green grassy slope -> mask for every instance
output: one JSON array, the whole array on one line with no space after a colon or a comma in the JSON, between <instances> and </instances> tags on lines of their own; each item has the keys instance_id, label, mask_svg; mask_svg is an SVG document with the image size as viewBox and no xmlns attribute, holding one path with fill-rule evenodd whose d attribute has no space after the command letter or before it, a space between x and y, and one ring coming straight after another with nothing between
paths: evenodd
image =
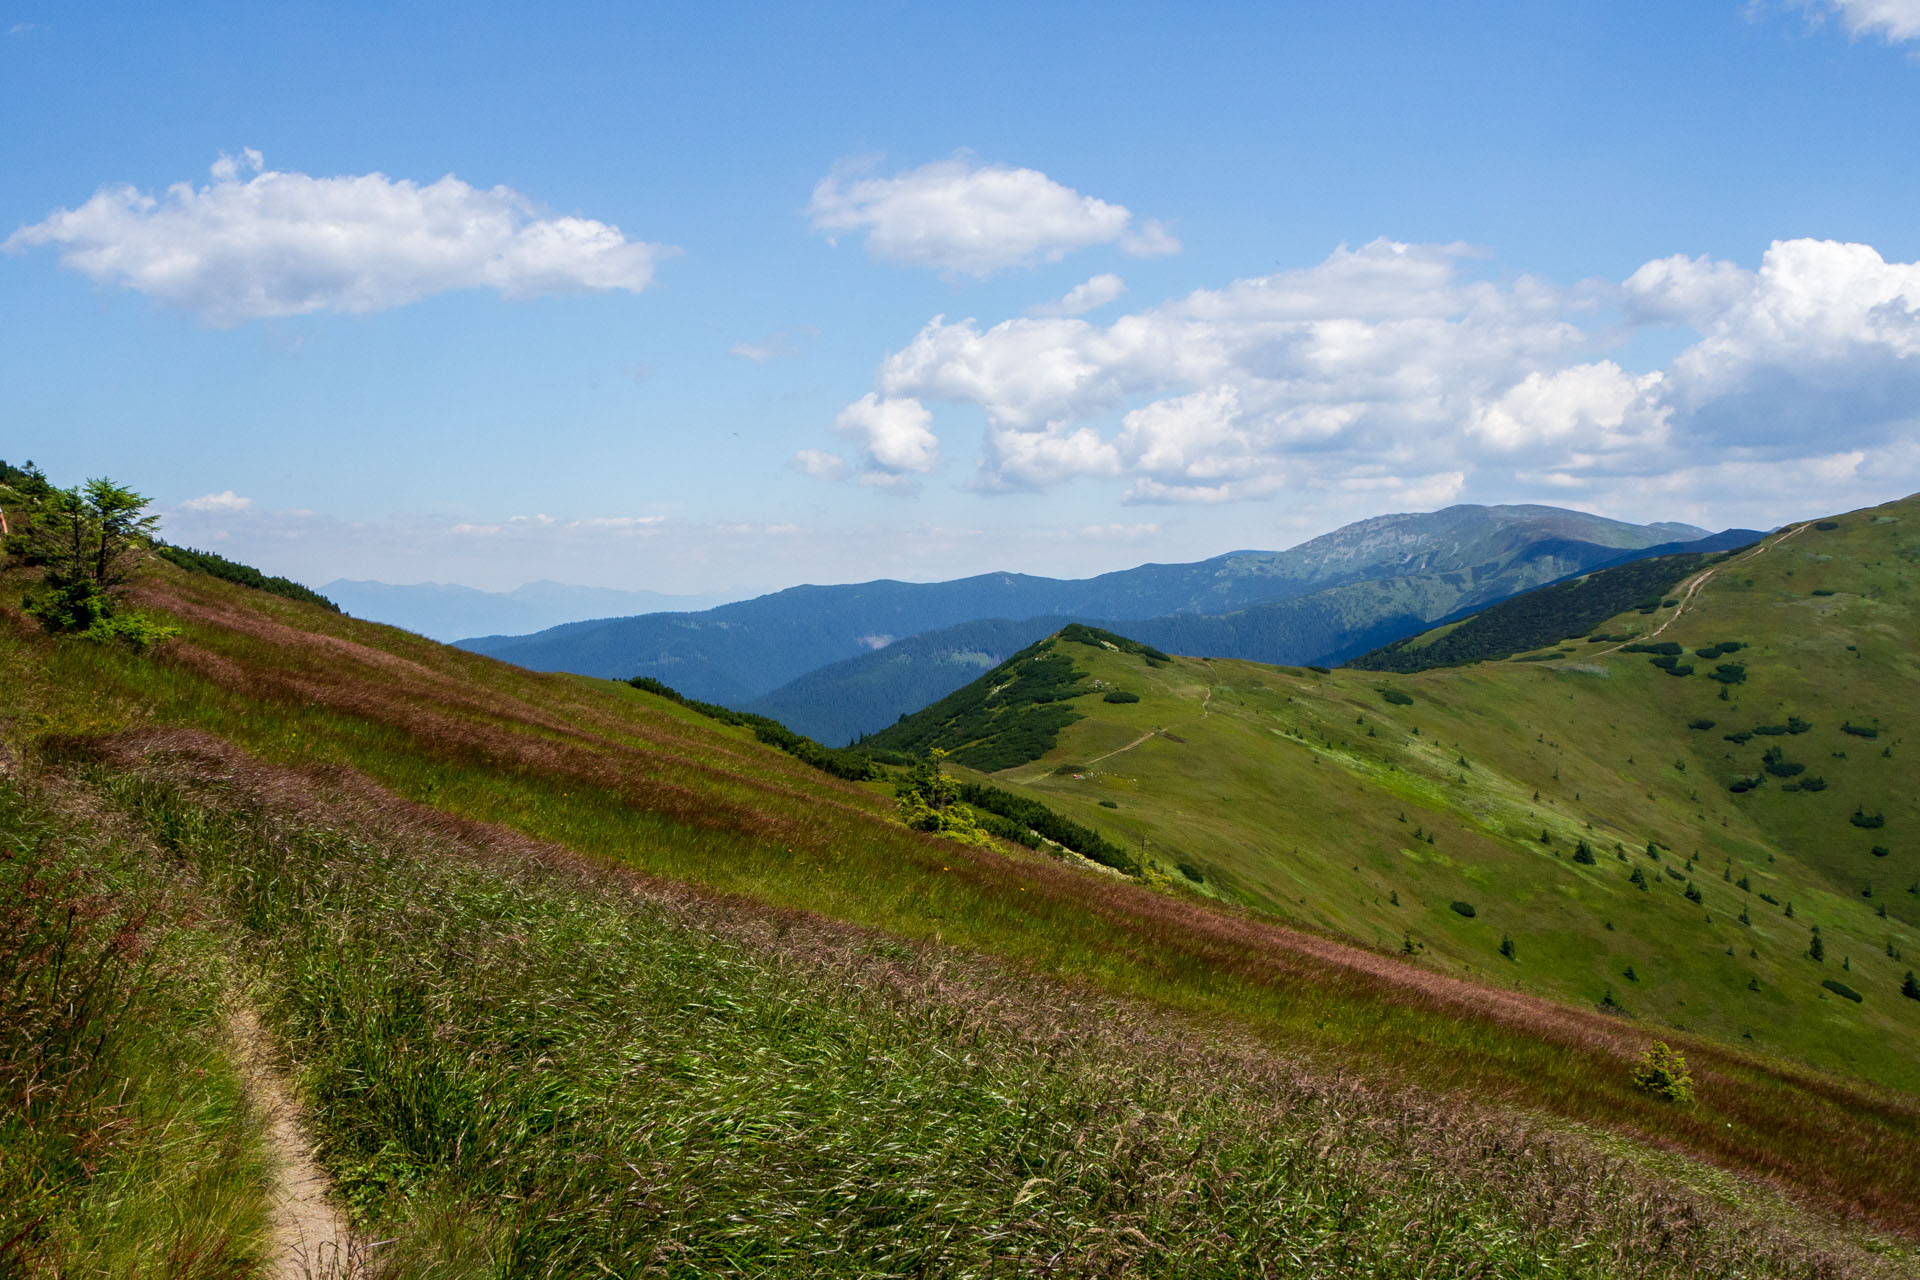
<instances>
[{"instance_id":1,"label":"green grassy slope","mask_svg":"<svg viewBox=\"0 0 1920 1280\"><path fill-rule=\"evenodd\" d=\"M1920 1091L1920 1001L1902 997L1902 978L1920 959L1920 799L1905 741L1920 717L1920 672L1915 649L1920 500L1911 499L1785 532L1681 585L1686 605L1602 621L1600 633L1661 631L1655 643L1678 642L1695 674L1678 677L1613 643L1577 643L1510 661L1400 676L1345 670L1328 673L1181 659L1162 669L1095 647L1068 644L1080 684L1127 688L1140 702L1072 701L1081 716L1040 760L995 776L1173 867L1198 869L1207 892L1393 951L1412 944L1418 964L1593 1006L1608 997L1644 1024L1693 1030L1910 1092ZM1727 740L1799 717L1810 729ZM1708 674L1742 663L1745 683L1722 684ZM1692 652L1725 640L1747 647L1703 659ZM1729 784L1758 776L1758 789L1735 794ZM1780 778L1766 772L1767 750L1778 749ZM1817 924L1825 959L1808 957Z\"/></svg>"},{"instance_id":2,"label":"green grassy slope","mask_svg":"<svg viewBox=\"0 0 1920 1280\"><path fill-rule=\"evenodd\" d=\"M1492 661L1589 634L1597 625L1628 610L1647 615L1656 614L1672 587L1738 550L1717 555L1696 553L1657 557L1610 568L1532 591L1484 609L1443 629L1432 629L1365 654L1344 665L1363 670L1407 672L1478 661Z\"/></svg>"},{"instance_id":3,"label":"green grassy slope","mask_svg":"<svg viewBox=\"0 0 1920 1280\"><path fill-rule=\"evenodd\" d=\"M395 1022L341 1032L369 1046L345 1074L387 1100L423 1099L461 1116L471 1079L520 1082L562 1062L568 1094L507 1096L502 1120L559 1135L516 1174L542 1186L593 1182L583 1232L632 1197L575 1160L624 1084L598 1071L625 998L621 968L588 963L630 945L616 921L587 950L569 949L567 922L606 918L594 882L566 889L552 910L519 899L509 876L562 864L622 870L649 892L770 940L822 929L842 946L896 947L1026 982L1100 1017L1145 1019L1184 1041L1233 1045L1263 1070L1369 1081L1392 1114L1401 1090L1507 1124L1596 1133L1638 1165L1655 1149L1686 1154L1676 1171L1749 1215L1777 1213L1767 1194L1689 1162L1763 1178L1809 1204L1899 1230L1920 1231L1920 1113L1908 1099L1782 1067L1743 1049L1678 1035L1699 1080L1699 1101L1681 1109L1633 1088L1630 1067L1651 1038L1644 1026L1447 975L1021 849L973 847L904 829L885 786L842 783L670 701L612 682L531 673L292 601L154 564L134 595L183 633L151 653L43 637L17 611L24 575L0 576L0 740L22 772L90 792L205 884L227 924L255 936L238 951L269 974L268 1024L297 1049L302 1078L329 1079L323 988L294 998L303 955L339 957L342 1009L394 1010ZM788 1151L841 1141L904 1173L847 1238L880 1250L888 1223L966 1221L934 1212L983 1178L1025 1196L1048 1167L982 1169L956 1148L948 1177L910 1173L944 1139L932 1128L901 1145L813 1091L841 1070L829 1061L714 1159L767 1214L805 1214L820 1203L766 1189ZM710 1080L697 1036L683 1057L637 1058L664 1134L726 1127L732 1080L776 1102L780 1066L800 1041L748 1037ZM1127 1133L1157 1128L1182 1075L1101 1093L1126 1044L1060 1092L1006 1093L1013 1113L1068 1135L1108 1115L1142 1117ZM1023 1072L1017 1049L967 1031L918 1031L906 1025L927 1094L995 1086L940 1065L973 1053ZM1147 707L1149 674L1214 719L1231 695L1205 689L1206 668L1094 645L1143 702L1098 705L1127 716ZM386 833L405 823L477 846L476 865L504 878L439 882L425 867L383 862ZM331 1156L337 1177L377 1182L362 1207L374 1222L390 1192L353 1154L385 1135L399 1151L436 1149L402 1107ZM752 1019L800 1018L856 1028L865 1016L812 991L753 1000ZM1280 1223L1290 1194L1219 1182L1202 1189L1254 1226ZM727 1020L724 982L661 995L664 1035L675 1011ZM1084 1213L1113 1214L1131 1204L1124 1142L1087 1175L1116 1190ZM400 904L415 888L447 906L446 932L401 919ZM432 1204L489 1203L503 1170L488 1166ZM523 970L476 953L490 911L506 945L531 948ZM1658 1274L1673 1267L1642 1241L1606 1261L1616 1272ZM474 1003L475 1022L405 1019L441 997ZM1428 1222L1450 1221L1454 1204L1436 1183L1406 1204ZM204 762L175 799L146 790L181 760ZM1490 1273L1542 1275L1541 1252L1519 1249ZM775 1128L806 1129L816 1100L826 1120L781 1148ZM808 971L805 951L752 962ZM1509 1226L1520 1238L1547 1230L1552 1213ZM333 929L353 947L329 949L307 929ZM336 877L370 889L364 901L330 887ZM1086 811L1103 828L1129 809ZM1358 1255L1329 1270L1368 1274ZM417 1072L429 1049L447 1072Z\"/></svg>"}]
</instances>

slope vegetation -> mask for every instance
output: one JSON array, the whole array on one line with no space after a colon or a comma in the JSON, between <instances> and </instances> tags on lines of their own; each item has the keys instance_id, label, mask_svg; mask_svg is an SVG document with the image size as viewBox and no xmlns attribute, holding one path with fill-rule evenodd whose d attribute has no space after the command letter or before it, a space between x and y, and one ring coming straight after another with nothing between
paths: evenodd
<instances>
[{"instance_id":1,"label":"slope vegetation","mask_svg":"<svg viewBox=\"0 0 1920 1280\"><path fill-rule=\"evenodd\" d=\"M1494 561L1442 570L1368 577L1222 613L1190 611L1118 620L1109 615L1083 614L1079 617L1174 652L1290 664L1332 664L1541 584L1651 554L1671 562L1667 546L1629 550L1563 539L1540 539L1502 548ZM930 632L810 672L747 705L834 745L877 731L953 690L1024 645L1038 640L1074 619L1051 616L1012 621L968 622ZM1731 531L1686 544L1688 554L1746 545L1761 536L1749 531ZM1472 555L1494 550L1476 543Z\"/></svg>"},{"instance_id":2,"label":"slope vegetation","mask_svg":"<svg viewBox=\"0 0 1920 1280\"><path fill-rule=\"evenodd\" d=\"M1333 610L1310 610L1307 631L1296 635L1283 614L1252 630L1250 637L1270 646L1333 648L1356 637L1321 638L1330 618L1347 631L1363 628L1354 652L1428 624L1464 605L1481 603L1669 541L1688 526L1636 526L1551 507L1464 507L1366 520L1283 552L1238 552L1188 565L1148 565L1080 581L1000 573L928 585L885 580L844 586L804 586L698 613L667 613L564 625L532 636L476 638L462 645L524 666L617 678L648 675L698 699L741 706L825 665L860 656L902 638L981 619L1076 618L1090 621L1157 618L1178 613L1221 615L1351 584L1405 578L1423 580L1412 592L1430 600L1389 634L1365 630L1381 603L1363 592ZM1409 593L1402 590L1383 602L1399 618ZM801 707L794 727L820 732ZM924 703L901 703L879 723ZM1270 648L1236 653L1272 659Z\"/></svg>"},{"instance_id":3,"label":"slope vegetation","mask_svg":"<svg viewBox=\"0 0 1920 1280\"><path fill-rule=\"evenodd\" d=\"M1052 746L994 780L1093 825L1208 894L1407 955L1411 962L1630 1016L1638 1023L1699 1032L1910 1092L1920 1090L1920 1001L1902 993L1920 943L1920 796L1902 754L1920 704L1914 645L1920 502L1912 499L1787 531L1659 588L1649 614L1634 608L1593 623L1594 637L1487 663L1401 675L1178 659L1163 667L1063 637L1034 655L1066 666L1061 688L1127 690L1138 702L1079 696ZM1451 635L1477 635L1478 618L1406 650L1444 653ZM932 714L889 729L887 741L915 739ZM936 731L929 745L963 746Z\"/></svg>"},{"instance_id":4,"label":"slope vegetation","mask_svg":"<svg viewBox=\"0 0 1920 1280\"><path fill-rule=\"evenodd\" d=\"M192 970L245 991L307 1089L319 1160L392 1274L1254 1274L1281 1255L1334 1275L1896 1275L1912 1252L1873 1231L1920 1232L1920 1115L1907 1099L1691 1034L1668 1035L1688 1055L1698 1098L1685 1106L1634 1084L1634 1065L1653 1040L1644 1025L1420 965L1014 844L962 843L906 829L885 784L852 784L625 683L532 673L208 576L151 563L134 602L181 631L148 651L41 635L16 607L28 575L0 578L0 742L19 781L0 801L49 840L102 848L182 910L156 937L194 943L219 959ZM126 1131L78 1118L86 1159L37 1211L46 1222L74 1222L102 1176L133 1176ZM153 1069L218 1082L232 1064L200 1015L181 1015L180 1043L202 1055ZM1145 705L1149 682L1193 667L1093 635ZM258 1198L243 1164L229 1196L233 1247L258 1257ZM95 1264L68 1238L17 1234L11 1217L0 1240L30 1240L34 1267L78 1270ZM148 1132L183 1150L184 1134L226 1150L217 1117L163 1117ZM212 1245L171 1268L178 1276L244 1271ZM169 1188L188 1173L164 1159L145 1166L141 1185ZM0 1027L25 1062L41 1042L31 1028Z\"/></svg>"}]
</instances>

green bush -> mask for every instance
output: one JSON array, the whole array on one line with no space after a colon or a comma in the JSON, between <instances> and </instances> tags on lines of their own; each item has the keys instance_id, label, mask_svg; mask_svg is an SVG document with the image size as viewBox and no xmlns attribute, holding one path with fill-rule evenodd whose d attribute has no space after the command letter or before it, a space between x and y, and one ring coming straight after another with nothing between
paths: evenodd
<instances>
[{"instance_id":1,"label":"green bush","mask_svg":"<svg viewBox=\"0 0 1920 1280\"><path fill-rule=\"evenodd\" d=\"M1642 1054L1630 1077L1635 1087L1677 1104L1683 1104L1693 1101L1694 1084L1684 1057L1662 1041L1657 1041Z\"/></svg>"},{"instance_id":2,"label":"green bush","mask_svg":"<svg viewBox=\"0 0 1920 1280\"><path fill-rule=\"evenodd\" d=\"M104 644L124 643L138 651L179 635L179 627L162 624L146 613L138 611L119 611L108 617L96 620L82 635L87 639Z\"/></svg>"},{"instance_id":3,"label":"green bush","mask_svg":"<svg viewBox=\"0 0 1920 1280\"><path fill-rule=\"evenodd\" d=\"M1456 900L1450 903L1450 909L1460 916L1467 918L1474 918L1477 914L1476 908L1469 902Z\"/></svg>"},{"instance_id":4,"label":"green bush","mask_svg":"<svg viewBox=\"0 0 1920 1280\"><path fill-rule=\"evenodd\" d=\"M1873 726L1855 725L1849 721L1842 724L1842 731L1848 734L1873 740L1879 736L1879 729Z\"/></svg>"},{"instance_id":5,"label":"green bush","mask_svg":"<svg viewBox=\"0 0 1920 1280\"><path fill-rule=\"evenodd\" d=\"M1384 701L1392 705L1401 706L1413 705L1414 699L1411 695L1399 689L1388 687L1380 687L1379 692Z\"/></svg>"},{"instance_id":6,"label":"green bush","mask_svg":"<svg viewBox=\"0 0 1920 1280\"><path fill-rule=\"evenodd\" d=\"M1835 979L1829 978L1824 980L1821 985L1826 989L1841 997L1857 1003L1863 1003L1863 996L1846 984Z\"/></svg>"},{"instance_id":7,"label":"green bush","mask_svg":"<svg viewBox=\"0 0 1920 1280\"><path fill-rule=\"evenodd\" d=\"M1863 806L1858 808L1850 815L1849 822L1857 828L1868 829L1879 829L1884 827L1885 822L1884 814L1877 812L1871 814L1865 813Z\"/></svg>"},{"instance_id":8,"label":"green bush","mask_svg":"<svg viewBox=\"0 0 1920 1280\"><path fill-rule=\"evenodd\" d=\"M1690 722L1688 727L1693 730L1703 731L1710 730L1715 727L1716 723L1714 720L1702 718Z\"/></svg>"},{"instance_id":9,"label":"green bush","mask_svg":"<svg viewBox=\"0 0 1920 1280\"><path fill-rule=\"evenodd\" d=\"M1785 760L1781 751L1777 747L1768 749L1763 759L1763 766L1768 774L1781 778L1795 777L1805 771L1805 764Z\"/></svg>"},{"instance_id":10,"label":"green bush","mask_svg":"<svg viewBox=\"0 0 1920 1280\"><path fill-rule=\"evenodd\" d=\"M1103 702L1115 704L1126 704L1137 703L1141 700L1139 694L1128 691L1113 690L1106 693L1103 697Z\"/></svg>"},{"instance_id":11,"label":"green bush","mask_svg":"<svg viewBox=\"0 0 1920 1280\"><path fill-rule=\"evenodd\" d=\"M113 601L106 591L88 578L45 587L27 595L23 602L25 612L36 619L46 631L60 634L83 633L106 621L113 611Z\"/></svg>"}]
</instances>

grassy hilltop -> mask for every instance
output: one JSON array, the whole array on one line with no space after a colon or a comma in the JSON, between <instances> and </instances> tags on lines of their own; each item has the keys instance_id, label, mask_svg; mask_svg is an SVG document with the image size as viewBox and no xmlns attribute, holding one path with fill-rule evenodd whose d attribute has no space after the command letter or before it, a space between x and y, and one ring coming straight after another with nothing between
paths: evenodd
<instances>
[{"instance_id":1,"label":"grassy hilltop","mask_svg":"<svg viewBox=\"0 0 1920 1280\"><path fill-rule=\"evenodd\" d=\"M1910 1092L1920 1091L1920 1002L1901 994L1920 947L1920 800L1905 739L1920 723L1920 681L1915 656L1920 500L1798 526L1728 557L1686 557L1664 578L1647 561L1573 584L1605 599L1607 577L1626 579L1638 608L1584 618L1566 643L1520 650L1504 661L1412 672L1290 670L1229 661L1151 660L1086 632L1049 641L1010 665L1050 671L1085 694L1020 711L972 743L944 703L871 740L948 746L1016 792L1035 796L1140 850L1199 891L1392 950L1411 950L1415 963L1732 1040ZM1393 648L1381 665L1399 665L1472 635L1475 650L1501 650L1501 628L1527 642L1538 632L1520 601ZM1009 729L1014 722L1058 727L1043 752ZM997 673L946 701L957 706L1007 681Z\"/></svg>"},{"instance_id":2,"label":"grassy hilltop","mask_svg":"<svg viewBox=\"0 0 1920 1280\"><path fill-rule=\"evenodd\" d=\"M1668 919L1681 954L1689 931L1732 936L1717 857L1750 875L1764 956L1759 997L1785 1009L1819 999L1789 985L1788 927L1759 910L1758 893L1788 878L1829 942L1822 973L1847 978L1865 995L1822 1009L1889 1039L1913 1030L1865 944L1876 906L1852 895L1853 847L1787 852L1799 802L1833 809L1850 832L1890 844L1913 819L1911 800L1856 798L1878 752L1819 761L1830 787L1709 791L1758 759L1762 741L1711 748L1684 724L1702 702L1739 725L1803 713L1809 732L1781 739L1837 749L1842 716L1878 715L1898 752L1900 712L1882 691L1857 711L1785 682L1893 669L1904 650L1898 615L1854 622L1825 665L1762 630L1785 606L1763 575L1793 568L1833 627L1864 604L1887 527L1855 517L1729 564L1672 631L1726 596L1753 608L1748 680L1720 704L1701 675L1676 678L1640 654L1382 677L1175 660L1124 644L1056 645L1068 659L1028 704L1090 710L1036 763L1000 775L1119 840L1145 846L1145 878L1130 878L984 836L979 844L908 830L886 781L848 782L672 699L583 677L531 673L220 578L149 560L129 602L178 634L144 649L46 635L20 611L33 571L0 575L0 976L26 995L0 1009L0 1268L29 1274L265 1275L272 1150L232 1041L253 1015L304 1103L334 1199L392 1275L1900 1275L1920 1233L1920 1111L1890 1053L1846 1057L1797 1021L1761 1023L1754 1044L1660 1004L1656 992L1693 997L1634 951L1646 980L1613 982L1635 1020L1594 1010L1576 963L1526 921L1521 872L1534 907L1584 919L1584 902L1616 914L1616 936L1650 940ZM1687 1053L1696 1085L1690 1104L1635 1084L1635 1065L1657 1033ZM1680 864L1700 839L1704 908L1679 908L1681 885L1619 890L1628 867ZM1642 739L1689 743L1688 775L1623 762ZM1615 862L1611 832L1660 840L1662 861ZM1235 818L1245 804L1279 804L1273 840ZM1401 959L1395 885L1425 955ZM1190 863L1200 891L1153 882L1153 868ZM1538 850L1500 827L1540 822L1557 844ZM1479 915L1445 919L1466 878ZM1846 824L1867 801L1886 826L1869 833ZM1518 943L1514 962L1485 945L1496 928ZM1583 833L1603 856L1568 869Z\"/></svg>"},{"instance_id":3,"label":"grassy hilltop","mask_svg":"<svg viewBox=\"0 0 1920 1280\"><path fill-rule=\"evenodd\" d=\"M1245 663L1143 660L1090 637L1052 641L1025 661L1068 662L1084 694L1040 710L1060 727L1056 745L995 778L1117 835L1206 892L1392 948L1412 947L1424 963L1591 1003L1606 1000L1637 1015L1718 1034L1912 1090L1920 1003L1900 997L1920 875L1914 791L1897 756L1916 693L1906 637L1916 504L1911 501L1788 532L1732 558L1687 558L1685 584L1702 583L1683 606L1658 582L1647 604L1582 627L1608 639L1516 653L1510 661L1410 674L1265 668ZM969 745L955 738L956 760L997 767L998 735ZM936 719L936 707L874 740L906 742ZM1684 656L1633 651L1651 632ZM1396 647L1416 654L1460 628ZM1818 925L1824 961L1807 958ZM1863 996L1858 1002L1821 984L1830 980ZM1643 575L1647 564L1593 576Z\"/></svg>"}]
</instances>

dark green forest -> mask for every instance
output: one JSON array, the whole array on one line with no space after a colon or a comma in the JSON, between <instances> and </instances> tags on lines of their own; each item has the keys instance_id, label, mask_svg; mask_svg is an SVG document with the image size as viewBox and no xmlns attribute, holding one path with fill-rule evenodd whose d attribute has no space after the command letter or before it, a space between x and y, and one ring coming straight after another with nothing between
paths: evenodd
<instances>
[{"instance_id":1,"label":"dark green forest","mask_svg":"<svg viewBox=\"0 0 1920 1280\"><path fill-rule=\"evenodd\" d=\"M1484 609L1427 644L1421 636L1409 637L1366 654L1346 664L1357 669L1406 673L1482 661L1501 660L1532 649L1583 636L1610 617L1634 609L1651 614L1677 583L1734 551L1666 556L1630 562L1533 590ZM1614 641L1630 638L1623 635L1605 638Z\"/></svg>"}]
</instances>

